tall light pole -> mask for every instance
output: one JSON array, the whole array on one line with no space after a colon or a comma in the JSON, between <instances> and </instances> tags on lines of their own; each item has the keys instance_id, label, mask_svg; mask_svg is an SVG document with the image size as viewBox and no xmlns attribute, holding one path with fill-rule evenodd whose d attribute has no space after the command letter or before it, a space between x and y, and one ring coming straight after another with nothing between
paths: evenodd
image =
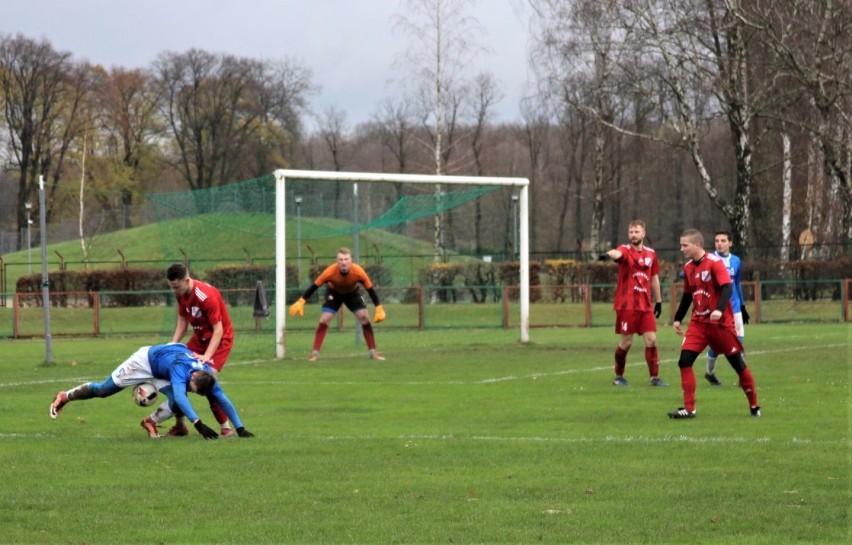
<instances>
[{"instance_id":1,"label":"tall light pole","mask_svg":"<svg viewBox=\"0 0 852 545\"><path fill-rule=\"evenodd\" d=\"M517 259L518 249L518 218L519 196L516 192L512 194L513 208L513 248L512 246L513 254L513 259Z\"/></svg>"},{"instance_id":2,"label":"tall light pole","mask_svg":"<svg viewBox=\"0 0 852 545\"><path fill-rule=\"evenodd\" d=\"M295 200L297 216L297 262L299 283L302 281L302 272L301 249L301 210L302 196L296 196Z\"/></svg>"},{"instance_id":3,"label":"tall light pole","mask_svg":"<svg viewBox=\"0 0 852 545\"><path fill-rule=\"evenodd\" d=\"M31 245L31 226L33 222L31 216L32 203L28 202L24 204L27 212L27 238L28 260L28 274L32 274L32 268Z\"/></svg>"}]
</instances>

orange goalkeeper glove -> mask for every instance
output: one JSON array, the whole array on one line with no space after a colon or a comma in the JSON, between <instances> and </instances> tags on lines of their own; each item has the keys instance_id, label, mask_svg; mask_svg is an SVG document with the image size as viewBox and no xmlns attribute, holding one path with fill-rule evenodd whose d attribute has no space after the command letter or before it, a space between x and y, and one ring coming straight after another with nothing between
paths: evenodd
<instances>
[{"instance_id":1,"label":"orange goalkeeper glove","mask_svg":"<svg viewBox=\"0 0 852 545\"><path fill-rule=\"evenodd\" d=\"M384 321L386 317L386 315L382 305L378 305L375 309L374 323L378 323Z\"/></svg>"},{"instance_id":2,"label":"orange goalkeeper glove","mask_svg":"<svg viewBox=\"0 0 852 545\"><path fill-rule=\"evenodd\" d=\"M305 300L301 297L289 308L289 316L304 316L304 310Z\"/></svg>"}]
</instances>

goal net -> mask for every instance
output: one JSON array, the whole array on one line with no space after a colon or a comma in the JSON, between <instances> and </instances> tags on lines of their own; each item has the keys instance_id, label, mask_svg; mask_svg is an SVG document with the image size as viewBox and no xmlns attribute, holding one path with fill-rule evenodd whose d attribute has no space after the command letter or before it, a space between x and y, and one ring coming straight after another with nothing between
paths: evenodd
<instances>
[{"instance_id":1,"label":"goal net","mask_svg":"<svg viewBox=\"0 0 852 545\"><path fill-rule=\"evenodd\" d=\"M435 248L434 257L440 260L446 247L446 227L439 215L468 201L461 193L444 194L441 188L486 187L506 187L518 189L517 196L519 210L518 225L518 244L520 280L519 306L520 310L520 342L529 342L529 247L528 214L528 180L519 178L447 176L334 172L287 170L277 170L275 174L276 188L276 293L275 298L276 320L276 356L281 359L286 355L285 338L287 313L286 304L287 268L287 209L288 184L298 180L310 182L330 182L338 192L342 183L352 184L353 206L353 223L356 234L361 231L359 185L363 183L396 185L398 189L407 185L419 187L428 186L436 189L430 194L432 207L413 207L410 211L406 205L395 206L373 222L367 221L364 226L374 225L387 227L404 225L412 221L436 215L434 235ZM473 217L474 221L482 218Z\"/></svg>"},{"instance_id":2,"label":"goal net","mask_svg":"<svg viewBox=\"0 0 852 545\"><path fill-rule=\"evenodd\" d=\"M432 327L507 327L507 323L520 324L520 341L528 341L529 287L528 180L516 178L441 176L282 170L268 176L202 190L148 195L155 210L164 262L185 261L194 277L209 281L223 292L240 339L235 349L252 344L260 354L274 349L278 358L285 357L285 332L304 332L307 339L317 325L314 319L287 320L288 307L323 269L334 261L339 247L349 247L355 260L367 270L390 317L382 327L420 329ZM266 288L269 319L256 319L256 283L259 279ZM333 331L351 330L357 323L346 313L340 313ZM164 315L162 332L174 330L174 309ZM500 279L501 266L511 266L516 276ZM511 303L508 307L503 292L511 284ZM319 292L308 304L317 303Z\"/></svg>"}]
</instances>

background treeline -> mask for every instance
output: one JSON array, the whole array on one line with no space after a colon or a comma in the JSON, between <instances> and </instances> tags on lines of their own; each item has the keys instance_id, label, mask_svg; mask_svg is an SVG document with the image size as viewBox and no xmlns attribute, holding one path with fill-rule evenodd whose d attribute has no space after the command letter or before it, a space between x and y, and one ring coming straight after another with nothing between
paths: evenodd
<instances>
[{"instance_id":1,"label":"background treeline","mask_svg":"<svg viewBox=\"0 0 852 545\"><path fill-rule=\"evenodd\" d=\"M534 254L586 253L624 241L628 220L638 217L647 221L650 241L658 249L675 249L681 229L695 226L709 235L719 227L734 230L738 252L752 258L831 257L848 252L852 233L852 8L848 2L817 0L807 2L672 0L637 2L630 0L529 0L531 88L514 121L494 123L494 107L503 97L499 83L488 73L477 73L474 60L449 73L420 70L418 84L401 87L394 97L377 97L374 118L352 126L340 108L311 112L310 100L319 90L308 67L290 59L261 60L199 50L161 53L148 67L97 67L53 47L48 40L19 35L0 35L0 162L0 230L19 234L38 213L38 179L45 175L48 226L75 221L84 252L100 233L146 221L137 211L146 193L208 188L264 175L280 168L528 177L531 181L531 247ZM385 207L405 193L428 190L399 185L360 197ZM511 218L511 202L484 203L478 214ZM468 45L447 49L448 60L469 60L468 41ZM466 33L449 18L439 32ZM507 228L506 248L513 243Z\"/></svg>"}]
</instances>

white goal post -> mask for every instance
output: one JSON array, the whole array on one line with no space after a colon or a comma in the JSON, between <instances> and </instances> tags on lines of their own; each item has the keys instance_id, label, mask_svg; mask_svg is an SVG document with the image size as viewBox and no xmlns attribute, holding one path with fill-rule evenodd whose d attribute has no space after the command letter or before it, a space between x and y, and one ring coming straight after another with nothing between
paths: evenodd
<instances>
[{"instance_id":1,"label":"white goal post","mask_svg":"<svg viewBox=\"0 0 852 545\"><path fill-rule=\"evenodd\" d=\"M285 357L285 343L286 321L288 310L286 302L287 285L286 262L286 213L285 200L287 179L310 180L336 182L370 182L455 185L483 185L516 187L518 191L519 225L519 241L520 291L519 296L520 318L520 342L527 343L529 339L529 181L525 178L425 175L292 170L279 169L274 172L275 180L275 244L276 266L275 273L276 357L280 359Z\"/></svg>"}]
</instances>

